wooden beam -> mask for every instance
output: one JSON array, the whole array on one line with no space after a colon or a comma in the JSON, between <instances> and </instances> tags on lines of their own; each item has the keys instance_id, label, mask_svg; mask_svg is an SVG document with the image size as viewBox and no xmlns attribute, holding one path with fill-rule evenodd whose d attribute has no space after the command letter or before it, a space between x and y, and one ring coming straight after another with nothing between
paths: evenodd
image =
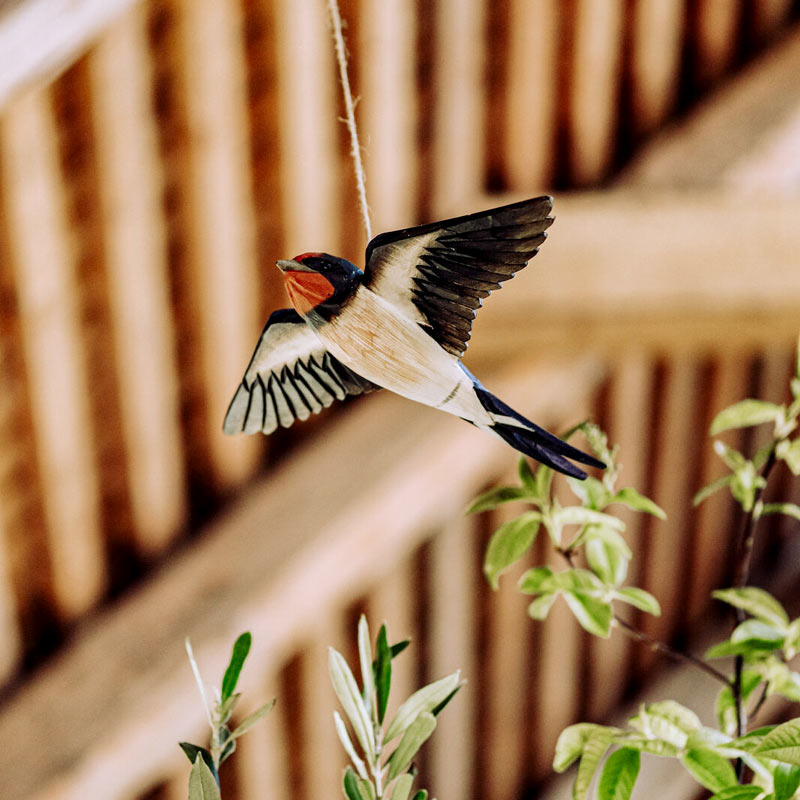
<instances>
[{"instance_id":1,"label":"wooden beam","mask_svg":"<svg viewBox=\"0 0 800 800\"><path fill-rule=\"evenodd\" d=\"M782 42L773 47L699 107L684 121L657 137L643 149L618 181L620 185L658 187L711 187L721 185L749 190L755 187L746 178L760 162L773 164L773 175L780 185L796 188L800 167L800 149L796 145L800 121L800 83L796 78L800 71L800 26L795 26L792 33ZM766 189L766 182L761 182L756 188Z\"/></svg>"},{"instance_id":2,"label":"wooden beam","mask_svg":"<svg viewBox=\"0 0 800 800\"><path fill-rule=\"evenodd\" d=\"M384 393L353 404L340 423L259 484L197 540L196 546L132 595L98 619L0 710L0 734L6 746L0 793L5 800L62 800L95 797L111 800L131 796L165 774L180 756L174 743L203 732L204 715L183 651L183 637L191 636L197 658L209 675L221 674L229 654L231 631L249 629L255 636L247 671L256 676L276 671L316 627L320 608L345 607L442 525L462 512L467 500L508 463L509 450L493 438L457 421ZM570 417L581 413L600 376L593 361L557 365L542 364L497 384L507 401L537 418L554 409ZM357 475L341 465L358 464ZM374 520L382 520L377 537Z\"/></svg>"},{"instance_id":3,"label":"wooden beam","mask_svg":"<svg viewBox=\"0 0 800 800\"><path fill-rule=\"evenodd\" d=\"M45 84L53 80L84 52L89 44L116 18L140 0L26 0L12 4L0 14L0 108L4 107L21 91L36 84Z\"/></svg>"}]
</instances>

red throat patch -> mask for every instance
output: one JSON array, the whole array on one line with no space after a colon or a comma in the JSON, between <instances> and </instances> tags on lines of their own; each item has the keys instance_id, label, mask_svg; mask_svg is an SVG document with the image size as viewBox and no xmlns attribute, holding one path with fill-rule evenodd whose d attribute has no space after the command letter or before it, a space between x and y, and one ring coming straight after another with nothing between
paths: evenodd
<instances>
[{"instance_id":1,"label":"red throat patch","mask_svg":"<svg viewBox=\"0 0 800 800\"><path fill-rule=\"evenodd\" d=\"M294 307L299 313L304 315L333 295L335 291L334 287L326 277L319 273L287 270L284 274L284 281L290 299Z\"/></svg>"}]
</instances>

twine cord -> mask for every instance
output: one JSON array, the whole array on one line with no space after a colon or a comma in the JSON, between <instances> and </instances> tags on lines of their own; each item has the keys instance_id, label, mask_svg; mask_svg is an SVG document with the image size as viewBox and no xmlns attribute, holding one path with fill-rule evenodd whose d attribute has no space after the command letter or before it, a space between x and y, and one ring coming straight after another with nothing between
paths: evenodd
<instances>
[{"instance_id":1,"label":"twine cord","mask_svg":"<svg viewBox=\"0 0 800 800\"><path fill-rule=\"evenodd\" d=\"M359 203L363 222L368 242L372 238L370 218L366 194L366 180L363 166L355 117L355 105L352 95L347 70L347 60L344 39L342 31L342 22L338 4L338 0L328 0L328 6L332 26L335 49L343 92L346 114L345 121L349 131L351 143L351 155L353 160Z\"/></svg>"}]
</instances>

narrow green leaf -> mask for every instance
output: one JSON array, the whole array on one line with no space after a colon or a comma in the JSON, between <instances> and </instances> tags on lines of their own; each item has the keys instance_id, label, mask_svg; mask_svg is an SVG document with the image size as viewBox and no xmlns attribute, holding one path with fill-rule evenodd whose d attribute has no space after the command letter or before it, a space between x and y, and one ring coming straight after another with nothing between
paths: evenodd
<instances>
[{"instance_id":1,"label":"narrow green leaf","mask_svg":"<svg viewBox=\"0 0 800 800\"><path fill-rule=\"evenodd\" d=\"M623 521L609 514L578 506L566 506L553 513L553 516L559 525L587 525L591 524L604 525L617 530L621 531L625 529L625 525Z\"/></svg>"},{"instance_id":2,"label":"narrow green leaf","mask_svg":"<svg viewBox=\"0 0 800 800\"><path fill-rule=\"evenodd\" d=\"M639 609L655 616L659 616L661 612L660 605L657 600L653 595L646 591L637 587L624 587L615 591L615 596L621 600Z\"/></svg>"},{"instance_id":3,"label":"narrow green leaf","mask_svg":"<svg viewBox=\"0 0 800 800\"><path fill-rule=\"evenodd\" d=\"M774 725L769 725L761 727L733 740L726 745L725 750L752 754L755 753L769 734L778 727Z\"/></svg>"},{"instance_id":4,"label":"narrow green leaf","mask_svg":"<svg viewBox=\"0 0 800 800\"><path fill-rule=\"evenodd\" d=\"M362 800L377 800L376 791L371 781L360 778L357 779L357 784L360 796Z\"/></svg>"},{"instance_id":5,"label":"narrow green leaf","mask_svg":"<svg viewBox=\"0 0 800 800\"><path fill-rule=\"evenodd\" d=\"M598 788L598 800L629 800L631 796L640 767L640 754L638 750L630 748L621 748L610 755L605 764L602 772Z\"/></svg>"},{"instance_id":6,"label":"narrow green leaf","mask_svg":"<svg viewBox=\"0 0 800 800\"><path fill-rule=\"evenodd\" d=\"M595 510L602 510L610 501L610 494L604 483L590 476L584 479L579 479L568 477L567 481L571 489L583 506Z\"/></svg>"},{"instance_id":7,"label":"narrow green leaf","mask_svg":"<svg viewBox=\"0 0 800 800\"><path fill-rule=\"evenodd\" d=\"M663 740L628 734L622 739L618 739L618 742L634 749L661 757L673 758L677 757L681 748Z\"/></svg>"},{"instance_id":8,"label":"narrow green leaf","mask_svg":"<svg viewBox=\"0 0 800 800\"><path fill-rule=\"evenodd\" d=\"M621 503L634 510L650 514L662 520L666 519L666 513L653 501L640 493L635 489L631 487L627 487L620 490L611 498L610 503Z\"/></svg>"},{"instance_id":9,"label":"narrow green leaf","mask_svg":"<svg viewBox=\"0 0 800 800\"><path fill-rule=\"evenodd\" d=\"M744 587L718 590L712 592L712 596L728 604L743 610L752 616L757 618L780 629L785 628L789 623L789 618L783 606L769 593L757 587Z\"/></svg>"},{"instance_id":10,"label":"narrow green leaf","mask_svg":"<svg viewBox=\"0 0 800 800\"><path fill-rule=\"evenodd\" d=\"M394 718L387 728L384 741L388 742L404 732L421 713L429 713L454 691L460 683L460 672L455 672L436 681L418 690L407 699L399 708Z\"/></svg>"},{"instance_id":11,"label":"narrow green leaf","mask_svg":"<svg viewBox=\"0 0 800 800\"><path fill-rule=\"evenodd\" d=\"M407 773L400 776L394 786L389 800L407 800L410 794L414 779L413 775Z\"/></svg>"},{"instance_id":12,"label":"narrow green leaf","mask_svg":"<svg viewBox=\"0 0 800 800\"><path fill-rule=\"evenodd\" d=\"M521 484L527 495L539 500L538 487L529 463L525 456L520 456L517 468L518 474Z\"/></svg>"},{"instance_id":13,"label":"narrow green leaf","mask_svg":"<svg viewBox=\"0 0 800 800\"><path fill-rule=\"evenodd\" d=\"M726 430L753 426L767 422L774 422L781 412L781 406L771 403L754 399L745 399L719 412L712 422L710 430L710 435L714 436Z\"/></svg>"},{"instance_id":14,"label":"narrow green leaf","mask_svg":"<svg viewBox=\"0 0 800 800\"><path fill-rule=\"evenodd\" d=\"M383 723L390 690L392 670L392 652L388 645L386 627L382 624L376 640L376 658L373 664L374 679L376 690L376 705L379 725Z\"/></svg>"},{"instance_id":15,"label":"narrow green leaf","mask_svg":"<svg viewBox=\"0 0 800 800\"><path fill-rule=\"evenodd\" d=\"M211 753L205 748L186 742L180 742L179 745L191 763L194 764L199 754L208 767L217 782L219 780Z\"/></svg>"},{"instance_id":16,"label":"narrow green leaf","mask_svg":"<svg viewBox=\"0 0 800 800\"><path fill-rule=\"evenodd\" d=\"M548 505L551 488L554 475L554 471L550 467L540 464L536 469L534 474L535 488L535 496L538 497L542 505Z\"/></svg>"},{"instance_id":17,"label":"narrow green leaf","mask_svg":"<svg viewBox=\"0 0 800 800\"><path fill-rule=\"evenodd\" d=\"M388 760L388 768L387 780L391 781L406 769L425 741L429 738L436 726L436 720L430 712L421 712L406 729L397 747Z\"/></svg>"},{"instance_id":18,"label":"narrow green leaf","mask_svg":"<svg viewBox=\"0 0 800 800\"><path fill-rule=\"evenodd\" d=\"M427 790L421 789L414 796L413 800L427 800L428 794Z\"/></svg>"},{"instance_id":19,"label":"narrow green leaf","mask_svg":"<svg viewBox=\"0 0 800 800\"><path fill-rule=\"evenodd\" d=\"M775 800L791 800L794 796L800 786L800 765L791 765L783 763L777 763L773 770L773 781Z\"/></svg>"},{"instance_id":20,"label":"narrow green leaf","mask_svg":"<svg viewBox=\"0 0 800 800\"><path fill-rule=\"evenodd\" d=\"M734 476L729 474L718 479L700 489L693 498L693 506L698 506L706 499L721 489L731 484Z\"/></svg>"},{"instance_id":21,"label":"narrow green leaf","mask_svg":"<svg viewBox=\"0 0 800 800\"><path fill-rule=\"evenodd\" d=\"M520 516L501 525L493 534L488 545L484 561L483 570L487 578L494 589L498 588L499 576L524 556L531 546L537 534L541 518L539 512L526 512Z\"/></svg>"},{"instance_id":22,"label":"narrow green leaf","mask_svg":"<svg viewBox=\"0 0 800 800\"><path fill-rule=\"evenodd\" d=\"M752 618L746 620L738 625L734 630L731 636L731 641L736 643L741 642L751 642L756 643L766 648L778 648L784 643L786 628L779 630L774 626L757 619Z\"/></svg>"},{"instance_id":23,"label":"narrow green leaf","mask_svg":"<svg viewBox=\"0 0 800 800\"><path fill-rule=\"evenodd\" d=\"M448 695L436 706L432 709L430 713L436 718L441 712L450 702L453 698L460 690L464 684L462 682Z\"/></svg>"},{"instance_id":24,"label":"narrow green leaf","mask_svg":"<svg viewBox=\"0 0 800 800\"><path fill-rule=\"evenodd\" d=\"M639 713L629 720L629 724L649 738L661 740L674 746L679 750L685 747L690 735L700 730L702 726L700 720L692 710L672 700L667 700L651 704L641 709Z\"/></svg>"},{"instance_id":25,"label":"narrow green leaf","mask_svg":"<svg viewBox=\"0 0 800 800\"><path fill-rule=\"evenodd\" d=\"M794 518L800 521L800 506L793 503L785 502L780 503L767 503L763 505L762 514L783 514Z\"/></svg>"},{"instance_id":26,"label":"narrow green leaf","mask_svg":"<svg viewBox=\"0 0 800 800\"><path fill-rule=\"evenodd\" d=\"M757 786L749 785L738 785L728 787L720 792L713 795L709 800L753 800L763 794L764 790Z\"/></svg>"},{"instance_id":27,"label":"narrow green leaf","mask_svg":"<svg viewBox=\"0 0 800 800\"><path fill-rule=\"evenodd\" d=\"M746 458L738 451L730 447L720 440L714 441L714 451L732 471L736 472L745 468L748 462Z\"/></svg>"},{"instance_id":28,"label":"narrow green leaf","mask_svg":"<svg viewBox=\"0 0 800 800\"><path fill-rule=\"evenodd\" d=\"M200 754L198 754L190 772L188 784L188 792L189 800L221 800L219 787L214 775L209 768Z\"/></svg>"},{"instance_id":29,"label":"narrow green leaf","mask_svg":"<svg viewBox=\"0 0 800 800\"><path fill-rule=\"evenodd\" d=\"M362 614L359 619L357 630L357 637L360 667L362 678L362 696L367 709L370 714L375 707L375 682L372 665L373 659L369 628L365 615Z\"/></svg>"},{"instance_id":30,"label":"narrow green leaf","mask_svg":"<svg viewBox=\"0 0 800 800\"><path fill-rule=\"evenodd\" d=\"M357 754L346 728L344 721L338 711L333 711L336 731L340 741L352 763L355 767L360 777L367 779L368 776L364 762Z\"/></svg>"},{"instance_id":31,"label":"narrow green leaf","mask_svg":"<svg viewBox=\"0 0 800 800\"><path fill-rule=\"evenodd\" d=\"M715 711L720 730L729 736L735 736L737 726L736 705L730 685L721 689L716 698ZM755 689L762 681L762 677L758 672L751 670L743 670L741 691L743 701L746 701Z\"/></svg>"},{"instance_id":32,"label":"narrow green leaf","mask_svg":"<svg viewBox=\"0 0 800 800\"><path fill-rule=\"evenodd\" d=\"M343 786L345 797L349 800L367 800L361 796L358 785L358 779L352 768L348 766L344 772L343 781Z\"/></svg>"},{"instance_id":33,"label":"narrow green leaf","mask_svg":"<svg viewBox=\"0 0 800 800\"><path fill-rule=\"evenodd\" d=\"M333 648L329 648L329 672L334 689L341 704L354 730L356 737L364 752L370 756L374 755L375 743L372 723L365 708L354 677L343 656Z\"/></svg>"},{"instance_id":34,"label":"narrow green leaf","mask_svg":"<svg viewBox=\"0 0 800 800\"><path fill-rule=\"evenodd\" d=\"M235 740L244 734L271 711L275 704L275 698L260 707L246 716L230 735L230 739Z\"/></svg>"},{"instance_id":35,"label":"narrow green leaf","mask_svg":"<svg viewBox=\"0 0 800 800\"><path fill-rule=\"evenodd\" d=\"M234 644L230 661L223 678L221 689L221 701L223 702L229 698L234 693L242 667L251 647L252 637L248 631L239 636Z\"/></svg>"},{"instance_id":36,"label":"narrow green leaf","mask_svg":"<svg viewBox=\"0 0 800 800\"><path fill-rule=\"evenodd\" d=\"M590 633L599 637L608 638L610 634L612 616L612 610L609 602L599 599L581 591L569 591L564 593L564 597L570 609L582 627Z\"/></svg>"},{"instance_id":37,"label":"narrow green leaf","mask_svg":"<svg viewBox=\"0 0 800 800\"><path fill-rule=\"evenodd\" d=\"M766 735L754 752L756 755L795 765L800 765L800 718L795 718L777 727Z\"/></svg>"},{"instance_id":38,"label":"narrow green leaf","mask_svg":"<svg viewBox=\"0 0 800 800\"><path fill-rule=\"evenodd\" d=\"M528 491L522 487L513 487L508 486L493 488L483 493L473 500L467 508L465 513L472 514L494 509L503 504L528 498Z\"/></svg>"},{"instance_id":39,"label":"narrow green leaf","mask_svg":"<svg viewBox=\"0 0 800 800\"><path fill-rule=\"evenodd\" d=\"M595 736L604 736L604 730L608 735L608 742L612 741L615 736L620 733L620 729L589 723L576 723L565 728L559 736L556 745L553 763L553 770L558 773L562 773L575 761L582 755L589 739Z\"/></svg>"},{"instance_id":40,"label":"narrow green leaf","mask_svg":"<svg viewBox=\"0 0 800 800\"><path fill-rule=\"evenodd\" d=\"M710 749L704 748L692 748L680 756L681 763L700 784L710 791L719 792L728 787L737 784L736 772L729 760Z\"/></svg>"},{"instance_id":41,"label":"narrow green leaf","mask_svg":"<svg viewBox=\"0 0 800 800\"><path fill-rule=\"evenodd\" d=\"M390 647L391 657L393 659L397 657L401 653L409 646L411 641L409 638L400 642L396 643Z\"/></svg>"}]
</instances>

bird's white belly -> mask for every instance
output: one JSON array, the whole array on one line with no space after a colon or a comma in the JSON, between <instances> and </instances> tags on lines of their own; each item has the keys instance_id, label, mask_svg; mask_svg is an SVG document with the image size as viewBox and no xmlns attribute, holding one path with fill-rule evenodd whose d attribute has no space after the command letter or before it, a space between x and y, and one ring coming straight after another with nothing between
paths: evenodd
<instances>
[{"instance_id":1,"label":"bird's white belly","mask_svg":"<svg viewBox=\"0 0 800 800\"><path fill-rule=\"evenodd\" d=\"M490 424L490 418L475 394L471 380L460 366L458 360L446 351L416 323L397 313L389 303L362 286L340 314L328 322L314 328L331 353L343 363L368 380L408 398L481 424Z\"/></svg>"}]
</instances>

